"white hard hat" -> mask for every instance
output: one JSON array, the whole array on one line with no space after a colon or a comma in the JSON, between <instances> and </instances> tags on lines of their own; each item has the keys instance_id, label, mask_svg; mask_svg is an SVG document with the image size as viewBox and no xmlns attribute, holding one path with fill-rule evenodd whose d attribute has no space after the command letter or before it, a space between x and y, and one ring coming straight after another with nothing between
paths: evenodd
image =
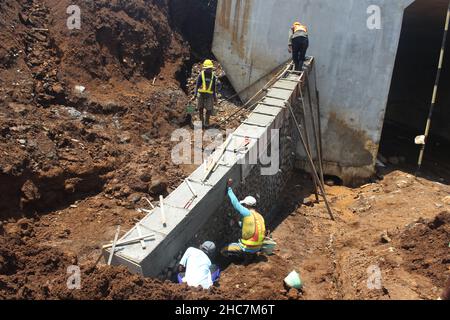
<instances>
[{"instance_id":1,"label":"white hard hat","mask_svg":"<svg viewBox=\"0 0 450 320\"><path fill-rule=\"evenodd\" d=\"M250 196L249 196L244 199L245 200L240 201L241 204L246 205L251 207L255 207L257 203L257 201L254 197Z\"/></svg>"},{"instance_id":2,"label":"white hard hat","mask_svg":"<svg viewBox=\"0 0 450 320\"><path fill-rule=\"evenodd\" d=\"M203 243L200 248L206 253L209 255L213 255L216 249L216 247L214 243L210 241L207 241Z\"/></svg>"}]
</instances>

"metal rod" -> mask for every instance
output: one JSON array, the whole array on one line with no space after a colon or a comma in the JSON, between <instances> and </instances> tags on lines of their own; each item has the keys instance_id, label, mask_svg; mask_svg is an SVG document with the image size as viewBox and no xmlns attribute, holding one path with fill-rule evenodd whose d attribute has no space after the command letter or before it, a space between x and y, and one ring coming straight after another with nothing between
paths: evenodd
<instances>
[{"instance_id":1,"label":"metal rod","mask_svg":"<svg viewBox=\"0 0 450 320\"><path fill-rule=\"evenodd\" d=\"M305 124L304 130L305 132L305 139L306 137L305 143L305 147L307 150L307 152L311 153L311 145L306 125L306 110L302 88L300 86L300 88L299 92L302 106L301 107L302 114L303 120ZM317 182L314 175L311 171L311 175L314 185L314 191L317 204L318 202L319 204L318 186L318 180Z\"/></svg>"},{"instance_id":2,"label":"metal rod","mask_svg":"<svg viewBox=\"0 0 450 320\"><path fill-rule=\"evenodd\" d=\"M136 227L139 237L142 237L142 233L139 222L136 226ZM146 249L146 245L144 240L143 239L140 241L142 249L144 250Z\"/></svg>"},{"instance_id":3,"label":"metal rod","mask_svg":"<svg viewBox=\"0 0 450 320\"><path fill-rule=\"evenodd\" d=\"M213 162L211 162L208 166L208 161L206 161L206 168L205 166L206 171L202 181L205 182L209 176L218 166L223 155L226 151L226 150L233 139L233 134L231 134L227 139L224 144L223 149L221 149L217 156L219 158L215 159L215 157L214 159L215 153L212 154L208 160L212 157Z\"/></svg>"},{"instance_id":4,"label":"metal rod","mask_svg":"<svg viewBox=\"0 0 450 320\"><path fill-rule=\"evenodd\" d=\"M320 161L323 169L323 149L322 134L321 115L320 100L320 96L317 84L317 70L314 62L313 69L314 67L315 93L316 91L317 109L318 129L319 141Z\"/></svg>"},{"instance_id":5,"label":"metal rod","mask_svg":"<svg viewBox=\"0 0 450 320\"><path fill-rule=\"evenodd\" d=\"M196 193L188 179L185 180L185 181L194 197L197 197L197 193Z\"/></svg>"},{"instance_id":6,"label":"metal rod","mask_svg":"<svg viewBox=\"0 0 450 320\"><path fill-rule=\"evenodd\" d=\"M300 136L301 141L305 149L310 166L313 173L316 179L316 180L320 182L320 180L311 155L307 149L306 146L305 140L302 133L301 127L296 118L292 108L290 104L288 102L287 104L288 106L291 114L295 123ZM327 199L325 191L324 185L323 185L319 183L319 187L321 190L324 201L329 214L332 220L335 221L332 211Z\"/></svg>"},{"instance_id":7,"label":"metal rod","mask_svg":"<svg viewBox=\"0 0 450 320\"><path fill-rule=\"evenodd\" d=\"M153 234L148 234L148 235L136 237L137 238L131 238L131 239L119 242L116 243L115 246L121 246L136 243L141 241L142 240L153 240L149 238L153 238L156 236ZM114 245L112 244L108 244L103 246L103 249L107 249L112 247Z\"/></svg>"},{"instance_id":8,"label":"metal rod","mask_svg":"<svg viewBox=\"0 0 450 320\"><path fill-rule=\"evenodd\" d=\"M119 236L120 230L120 226L118 226L112 245L112 248L109 257L108 261L108 265L111 265L115 250L117 241Z\"/></svg>"},{"instance_id":9,"label":"metal rod","mask_svg":"<svg viewBox=\"0 0 450 320\"><path fill-rule=\"evenodd\" d=\"M165 228L167 227L166 218L164 208L164 202L163 204L164 199L162 195L160 195L160 202L161 214L161 218L164 229Z\"/></svg>"},{"instance_id":10,"label":"metal rod","mask_svg":"<svg viewBox=\"0 0 450 320\"><path fill-rule=\"evenodd\" d=\"M431 127L432 118L434 109L435 108L437 95L440 79L445 53L445 49L450 18L450 0L449 2L443 36L437 73L434 87L431 102L431 104L425 130L425 140L421 147L417 166L416 177L420 172L422 165L427 142Z\"/></svg>"},{"instance_id":11,"label":"metal rod","mask_svg":"<svg viewBox=\"0 0 450 320\"><path fill-rule=\"evenodd\" d=\"M147 201L152 208L153 209L155 209L155 207L148 198L144 197L142 198Z\"/></svg>"},{"instance_id":12,"label":"metal rod","mask_svg":"<svg viewBox=\"0 0 450 320\"><path fill-rule=\"evenodd\" d=\"M314 136L314 141L315 143L317 160L319 168L319 176L323 185L325 185L324 180L323 169L321 159L319 143L319 139L315 120L314 113L313 114L312 100L310 86L309 75L306 74L306 84L308 96L309 104L309 109L311 117L312 125Z\"/></svg>"}]
</instances>

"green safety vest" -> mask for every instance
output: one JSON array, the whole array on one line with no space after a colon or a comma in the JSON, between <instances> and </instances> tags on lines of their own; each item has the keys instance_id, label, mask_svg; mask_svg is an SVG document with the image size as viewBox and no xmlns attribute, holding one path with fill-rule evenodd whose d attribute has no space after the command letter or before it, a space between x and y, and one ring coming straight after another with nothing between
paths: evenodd
<instances>
[{"instance_id":1,"label":"green safety vest","mask_svg":"<svg viewBox=\"0 0 450 320\"><path fill-rule=\"evenodd\" d=\"M198 89L198 92L201 93L208 94L212 94L214 93L213 89L213 85L215 77L215 75L213 72L209 85L209 87L207 87L206 77L205 75L205 71L202 71L201 75L202 77L202 87Z\"/></svg>"}]
</instances>

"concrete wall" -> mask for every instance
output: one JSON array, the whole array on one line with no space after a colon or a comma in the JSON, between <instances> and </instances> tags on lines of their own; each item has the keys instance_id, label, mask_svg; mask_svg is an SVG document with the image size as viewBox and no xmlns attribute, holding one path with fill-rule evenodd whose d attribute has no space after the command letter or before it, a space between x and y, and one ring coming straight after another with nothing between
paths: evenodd
<instances>
[{"instance_id":1,"label":"concrete wall","mask_svg":"<svg viewBox=\"0 0 450 320\"><path fill-rule=\"evenodd\" d=\"M133 272L153 277L169 278L187 246L197 246L205 240L214 240L219 247L230 241L238 241L240 227L230 225L234 212L226 195L226 181L231 177L235 182L234 189L239 197L251 195L258 199L258 209L268 220L276 214L277 201L294 168L296 142L295 137L296 132L289 111L285 105L286 101L296 105L300 90L299 76L290 75L274 84L265 97L244 122L232 135L232 139L218 167L206 181L202 182L205 174L205 165L200 166L188 179L199 196L188 209L183 208L192 196L185 181L165 199L165 213L167 224L165 228L161 221L161 208L156 208L119 240L123 241L138 237L138 225L143 235L154 234L155 238L146 242L145 249L138 243L122 247L114 255L113 264L125 265ZM250 144L247 150L235 152L243 143L246 137L250 139ZM269 175L263 171L275 163L279 163ZM273 162L264 164L263 155L269 156ZM109 250L104 250L105 259L109 256ZM277 134L272 134L272 129L279 130ZM255 159L260 161L249 161ZM217 150L216 155L221 151Z\"/></svg>"},{"instance_id":2,"label":"concrete wall","mask_svg":"<svg viewBox=\"0 0 450 320\"><path fill-rule=\"evenodd\" d=\"M286 101L295 105L301 89L299 75L288 75L274 84L265 97L256 107L244 123L233 133L231 141L218 167L207 180L203 181L205 174L205 165L200 166L188 179L199 196L187 210L184 206L193 197L186 182L184 182L164 200L167 226L163 226L161 218L161 208L158 207L119 240L124 241L138 237L138 226L142 235L155 234L155 238L146 242L146 249L138 243L120 247L113 259L113 264L127 266L130 271L147 276L170 278L172 270L176 265L184 251L190 245L198 246L202 241L209 240L215 241L219 247L229 241L237 241L239 237L239 226L230 227L231 214L235 214L226 195L226 181L231 177L235 182L235 189L239 197L251 195L258 199L258 208L266 218L270 218L274 211L279 197L294 168L295 152L296 147L293 123L289 111L285 105ZM236 151L248 137L251 142L247 150ZM262 169L268 169L273 163L278 163L269 175ZM262 163L263 154L271 158L271 163ZM307 63L308 71L312 69L313 59ZM104 250L105 259L109 256L109 250ZM212 156L220 155L220 148Z\"/></svg>"},{"instance_id":3,"label":"concrete wall","mask_svg":"<svg viewBox=\"0 0 450 320\"><path fill-rule=\"evenodd\" d=\"M261 87L262 80L255 87L254 83L271 72L278 66L290 58L287 48L288 32L292 22L299 20L308 25L310 32L310 47L308 54L316 57L322 117L324 144L324 156L327 172L341 177L344 181L349 182L361 177L367 177L372 174L377 153L401 29L404 9L414 0L338 0L219 0L217 11L213 51L224 67L236 91L243 91L240 96L245 100ZM381 8L382 30L368 30L367 25L369 5L377 5Z\"/></svg>"}]
</instances>

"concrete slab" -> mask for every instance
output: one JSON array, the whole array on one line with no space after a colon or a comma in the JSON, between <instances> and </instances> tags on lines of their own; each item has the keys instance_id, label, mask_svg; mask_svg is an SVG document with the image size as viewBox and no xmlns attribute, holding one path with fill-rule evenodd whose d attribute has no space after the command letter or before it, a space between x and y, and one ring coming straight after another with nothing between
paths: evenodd
<instances>
[{"instance_id":1,"label":"concrete slab","mask_svg":"<svg viewBox=\"0 0 450 320\"><path fill-rule=\"evenodd\" d=\"M192 199L193 195L186 182L183 182L180 186L169 195L165 200L165 204L170 205L168 206L184 209L185 205ZM194 207L206 194L210 191L211 187L196 183L191 183L192 187L196 193L197 197L194 201L189 207L190 208Z\"/></svg>"},{"instance_id":2,"label":"concrete slab","mask_svg":"<svg viewBox=\"0 0 450 320\"><path fill-rule=\"evenodd\" d=\"M304 80L303 79L304 75L290 74L285 78L284 77L284 81L293 82L298 84L299 83Z\"/></svg>"},{"instance_id":3,"label":"concrete slab","mask_svg":"<svg viewBox=\"0 0 450 320\"><path fill-rule=\"evenodd\" d=\"M165 236L161 234L156 233L148 228L141 226L142 234L144 235L151 234L155 234L154 240L145 240L146 247L144 250L139 242L135 243L124 246L117 248L115 255L121 257L134 263L140 264L160 243L164 240ZM120 241L124 241L128 239L135 238L139 236L136 228L134 228L132 233L130 236L120 240Z\"/></svg>"},{"instance_id":4,"label":"concrete slab","mask_svg":"<svg viewBox=\"0 0 450 320\"><path fill-rule=\"evenodd\" d=\"M283 100L267 97L266 97L259 103L270 106L275 107L285 108L284 101L281 101Z\"/></svg>"},{"instance_id":5,"label":"concrete slab","mask_svg":"<svg viewBox=\"0 0 450 320\"><path fill-rule=\"evenodd\" d=\"M169 206L165 203L164 207L164 211L166 220L166 227L163 226L161 208L157 207L153 212L153 213L149 215L142 220L140 224L155 232L165 235L169 234L177 225L187 214L189 210L177 208L175 207Z\"/></svg>"},{"instance_id":6,"label":"concrete slab","mask_svg":"<svg viewBox=\"0 0 450 320\"><path fill-rule=\"evenodd\" d=\"M274 84L273 88L277 88L286 90L290 90L292 91L296 90L299 84L297 81L297 83L292 81L283 80L279 80Z\"/></svg>"},{"instance_id":7,"label":"concrete slab","mask_svg":"<svg viewBox=\"0 0 450 320\"><path fill-rule=\"evenodd\" d=\"M281 108L268 106L266 105L260 104L255 108L253 113L266 115L277 116L282 110Z\"/></svg>"},{"instance_id":8,"label":"concrete slab","mask_svg":"<svg viewBox=\"0 0 450 320\"><path fill-rule=\"evenodd\" d=\"M235 136L239 136L244 137L246 136L251 138L255 138L257 139L263 135L266 130L265 128L246 124L242 124L242 125L238 127L234 133Z\"/></svg>"},{"instance_id":9,"label":"concrete slab","mask_svg":"<svg viewBox=\"0 0 450 320\"><path fill-rule=\"evenodd\" d=\"M244 122L244 124L247 124L262 127L268 127L271 125L275 118L275 116L269 115L260 114L253 112Z\"/></svg>"},{"instance_id":10,"label":"concrete slab","mask_svg":"<svg viewBox=\"0 0 450 320\"><path fill-rule=\"evenodd\" d=\"M288 90L273 88L269 90L267 94L267 97L288 101L292 94L292 91Z\"/></svg>"}]
</instances>

